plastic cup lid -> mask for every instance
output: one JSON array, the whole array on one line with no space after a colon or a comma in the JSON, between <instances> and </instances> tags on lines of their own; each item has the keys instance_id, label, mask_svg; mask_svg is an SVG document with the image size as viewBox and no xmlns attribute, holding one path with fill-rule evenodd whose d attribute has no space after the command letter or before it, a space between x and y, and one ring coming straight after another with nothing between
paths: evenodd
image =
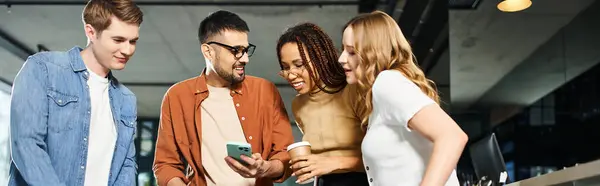
<instances>
[{"instance_id":1,"label":"plastic cup lid","mask_svg":"<svg viewBox=\"0 0 600 186\"><path fill-rule=\"evenodd\" d=\"M287 147L287 149L288 151L294 148L302 146L311 146L309 142L305 141L301 141L303 142L297 142L292 144Z\"/></svg>"}]
</instances>

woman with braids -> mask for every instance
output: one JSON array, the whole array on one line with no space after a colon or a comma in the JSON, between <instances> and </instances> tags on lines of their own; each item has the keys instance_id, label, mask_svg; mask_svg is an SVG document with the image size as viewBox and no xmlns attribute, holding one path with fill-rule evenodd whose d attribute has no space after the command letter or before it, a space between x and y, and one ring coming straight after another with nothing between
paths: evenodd
<instances>
[{"instance_id":1,"label":"woman with braids","mask_svg":"<svg viewBox=\"0 0 600 186\"><path fill-rule=\"evenodd\" d=\"M459 185L455 170L459 158L468 139L466 135L458 125L438 105L439 99L432 81L426 78L423 72L416 64L410 46L395 21L388 15L379 11L360 15L349 21L343 32L343 51L339 59L345 70L348 84L359 84L360 97L365 99L365 112L361 113L362 123L367 129L362 145L363 159L371 185L389 186L396 185L419 186Z\"/></svg>"},{"instance_id":2,"label":"woman with braids","mask_svg":"<svg viewBox=\"0 0 600 186\"><path fill-rule=\"evenodd\" d=\"M303 133L303 141L308 141L311 145L312 155L302 157L291 160L293 175L297 177L297 184L317 176L317 185L322 186L359 186L368 185L367 179L362 163L360 146L364 134L360 127L360 119L356 114L355 108L361 108L357 101L357 94L355 86L347 86L343 68L337 61L338 55L331 39L317 25L309 23L303 23L290 28L280 37L277 46L277 52L281 69L279 74L288 81L299 94L293 99L292 108L298 126Z\"/></svg>"}]
</instances>

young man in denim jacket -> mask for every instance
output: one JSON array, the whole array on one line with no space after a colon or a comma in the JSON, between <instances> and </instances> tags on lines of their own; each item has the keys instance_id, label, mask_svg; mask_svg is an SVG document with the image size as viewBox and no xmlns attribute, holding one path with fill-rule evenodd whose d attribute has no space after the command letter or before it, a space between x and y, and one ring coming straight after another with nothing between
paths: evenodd
<instances>
[{"instance_id":1,"label":"young man in denim jacket","mask_svg":"<svg viewBox=\"0 0 600 186\"><path fill-rule=\"evenodd\" d=\"M123 70L127 62L134 53L139 33L139 27L142 22L143 14L138 6L130 0L90 0L83 11L84 30L89 42L85 49L76 46L66 52L40 52L29 57L16 77L13 86L10 121L11 135L11 152L12 158L9 182L9 186L24 185L66 185L70 186L81 185L134 185L137 169L135 154L134 136L136 128L136 97L112 75L111 70Z\"/></svg>"}]
</instances>

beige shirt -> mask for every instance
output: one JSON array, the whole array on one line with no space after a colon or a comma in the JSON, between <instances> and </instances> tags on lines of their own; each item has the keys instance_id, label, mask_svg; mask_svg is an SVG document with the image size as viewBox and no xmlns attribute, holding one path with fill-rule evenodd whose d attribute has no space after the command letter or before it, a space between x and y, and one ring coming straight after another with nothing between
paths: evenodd
<instances>
[{"instance_id":1,"label":"beige shirt","mask_svg":"<svg viewBox=\"0 0 600 186\"><path fill-rule=\"evenodd\" d=\"M227 142L247 142L244 136L240 122L237 116L237 113L233 103L233 98L231 97L229 88L220 88L208 86L209 96L201 103L202 125L202 138L201 149L202 163L205 169L212 180L207 177L207 185L232 186L249 186L254 185L256 179L244 178L230 168L227 164L224 159L227 155L227 151L226 146Z\"/></svg>"},{"instance_id":2,"label":"beige shirt","mask_svg":"<svg viewBox=\"0 0 600 186\"><path fill-rule=\"evenodd\" d=\"M360 148L363 136L363 132L361 129L360 120L357 115L357 108L362 108L365 106L358 104L356 90L355 86L349 85L341 91L334 94L330 94L323 92L312 94L299 95L292 101L292 109L298 126L303 133L303 141L308 141L311 145L312 153L328 156L337 156L356 157L361 158L361 150Z\"/></svg>"}]
</instances>

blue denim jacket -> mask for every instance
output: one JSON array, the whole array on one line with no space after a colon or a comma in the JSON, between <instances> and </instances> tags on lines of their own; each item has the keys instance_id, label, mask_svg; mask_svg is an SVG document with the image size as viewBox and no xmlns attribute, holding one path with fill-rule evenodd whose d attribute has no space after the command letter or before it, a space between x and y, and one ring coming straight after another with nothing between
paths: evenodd
<instances>
[{"instance_id":1,"label":"blue denim jacket","mask_svg":"<svg viewBox=\"0 0 600 186\"><path fill-rule=\"evenodd\" d=\"M16 77L13 86L10 115L11 149L12 158L9 182L9 186L22 186L27 185L38 186L74 186L83 185L86 168L91 109L90 96L87 85L88 73L80 54L81 48L77 46L66 52L44 52L35 54L29 57ZM136 96L109 73L109 94L113 118L117 127L118 135L111 167L108 185L128 186L135 185L137 170L135 155L134 135L136 131Z\"/></svg>"}]
</instances>

